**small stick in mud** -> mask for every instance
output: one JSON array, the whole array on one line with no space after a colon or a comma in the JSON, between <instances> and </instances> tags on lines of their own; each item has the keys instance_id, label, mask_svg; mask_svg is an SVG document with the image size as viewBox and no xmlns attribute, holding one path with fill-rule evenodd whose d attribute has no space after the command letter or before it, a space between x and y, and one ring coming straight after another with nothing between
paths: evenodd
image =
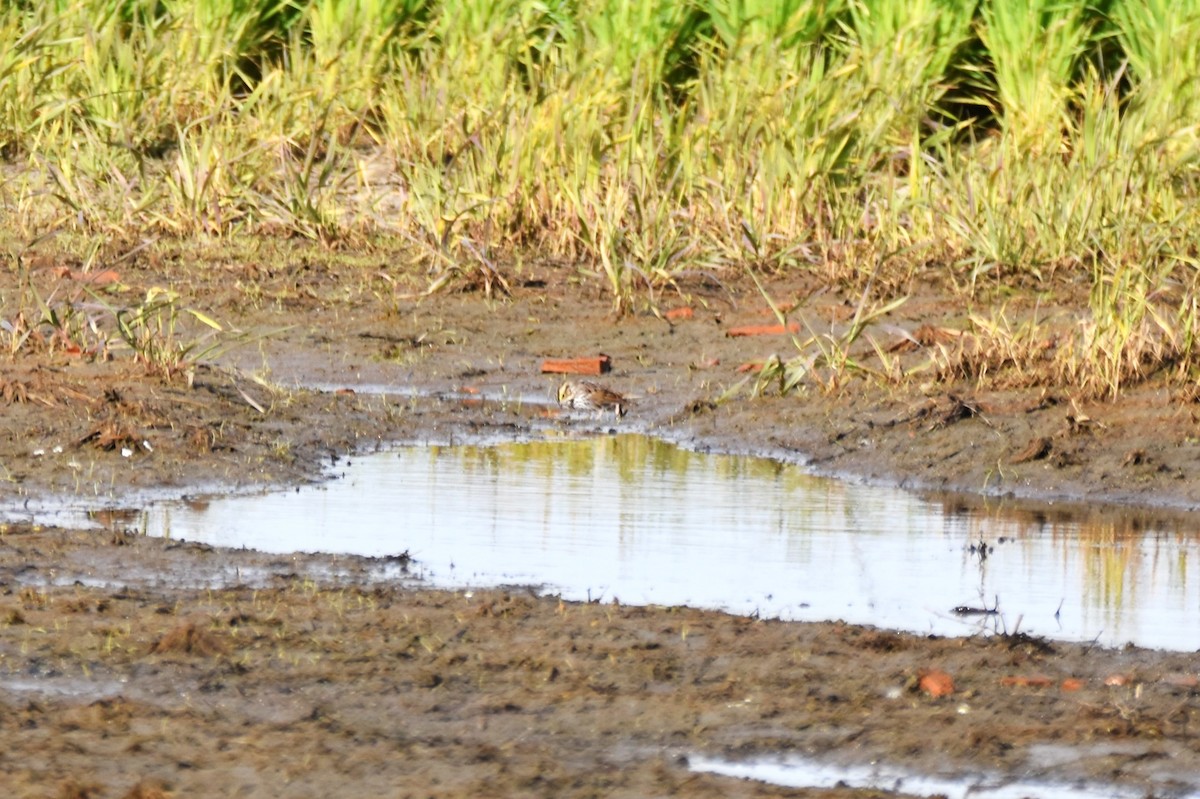
<instances>
[{"instance_id":1,"label":"small stick in mud","mask_svg":"<svg viewBox=\"0 0 1200 799\"><path fill-rule=\"evenodd\" d=\"M985 603L982 607L977 607L962 605L954 607L951 611L956 615L962 616L971 615L998 615L998 594L994 598L994 607L988 608Z\"/></svg>"}]
</instances>

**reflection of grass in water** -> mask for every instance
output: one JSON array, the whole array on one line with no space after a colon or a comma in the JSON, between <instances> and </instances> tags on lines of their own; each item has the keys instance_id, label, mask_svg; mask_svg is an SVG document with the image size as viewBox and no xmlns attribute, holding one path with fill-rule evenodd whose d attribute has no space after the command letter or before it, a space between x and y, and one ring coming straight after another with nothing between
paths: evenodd
<instances>
[{"instance_id":1,"label":"reflection of grass in water","mask_svg":"<svg viewBox=\"0 0 1200 799\"><path fill-rule=\"evenodd\" d=\"M1111 541L1097 547L1095 541L1087 545L1081 541L1084 561L1085 586L1098 591L1099 605L1114 610L1124 607L1127 596L1134 596L1138 594L1136 581L1138 576L1137 570L1130 569L1132 559L1138 552L1126 542Z\"/></svg>"},{"instance_id":2,"label":"reflection of grass in water","mask_svg":"<svg viewBox=\"0 0 1200 799\"><path fill-rule=\"evenodd\" d=\"M700 473L722 480L755 480L777 483L785 490L806 489L828 482L819 480L788 464L764 458L694 452L654 438L636 434L623 434L586 439L524 442L481 447L467 446L456 449L464 471L507 471L515 473L533 472L546 475L568 474L574 477L583 477L610 470L625 484L642 483L649 477L668 475L679 479ZM430 448L438 451L438 457L444 456L446 448Z\"/></svg>"},{"instance_id":3,"label":"reflection of grass in water","mask_svg":"<svg viewBox=\"0 0 1200 799\"><path fill-rule=\"evenodd\" d=\"M1128 609L1128 604L1156 589L1167 589L1177 595L1188 586L1188 561L1199 541L1190 532L1195 522L1165 513L1157 515L1141 509L1066 507L1013 508L1005 504L962 505L956 499L943 502L943 511L949 515L968 513L964 543L986 541L995 545L1000 537L1009 539L1008 547L1048 537L1058 552L1058 559L1065 565L1075 558L1080 562L1082 601L1113 612Z\"/></svg>"},{"instance_id":4,"label":"reflection of grass in water","mask_svg":"<svg viewBox=\"0 0 1200 799\"><path fill-rule=\"evenodd\" d=\"M698 453L643 435L626 434L575 440L537 441L486 447L443 448L430 457L456 457L464 474L502 475L521 484L523 491L542 492L547 503L566 487L563 478L593 487L595 502L627 489L622 505L624 512L662 512L668 509L654 504L662 488L676 490L681 501L693 502L704 486L736 487L722 496L746 503L744 511L763 511L763 495L778 499L779 512L769 523L786 533L792 553L809 550L816 539L811 533L819 529L861 530L863 506L847 483L808 476L802 469L765 458ZM1057 551L1055 558L1064 568L1077 561L1082 584L1075 589L1084 603L1114 613L1128 609L1129 603L1155 589L1170 589L1175 593L1186 587L1191 540L1181 523L1155 517L1140 511L1083 509L1015 509L1004 504L970 508L948 501L942 507L947 522L967 513L963 545L983 540L996 545L1000 536L1013 540L1001 546L1047 546ZM1044 564L1029 558L1027 580L1043 575ZM898 505L907 515L927 513L916 503ZM727 511L738 514L740 505Z\"/></svg>"},{"instance_id":5,"label":"reflection of grass in water","mask_svg":"<svg viewBox=\"0 0 1200 799\"><path fill-rule=\"evenodd\" d=\"M843 482L815 477L792 465L760 457L695 452L658 439L634 433L573 440L532 441L497 445L431 448L430 458L456 457L463 475L503 476L520 486L523 498L541 492L542 500L551 504L557 491L570 490L563 477L575 483L592 486L594 500L601 502L621 491L624 510L663 514L671 509L661 498L663 491L675 492L670 501L702 502L718 498L703 493L706 486L721 486L720 499L732 505L714 513L712 524L721 525L720 512L742 516L778 506L778 511L765 522L788 537L788 547L796 557L811 549L814 530L842 529L851 532L861 527L851 487ZM907 513L921 513L917 504L905 505ZM598 477L615 482L597 482Z\"/></svg>"},{"instance_id":6,"label":"reflection of grass in water","mask_svg":"<svg viewBox=\"0 0 1200 799\"><path fill-rule=\"evenodd\" d=\"M681 510L672 502L703 503L713 511L706 520L716 532L733 519L752 511L763 511L763 490L770 491L780 509L768 528L786 533L789 553L795 558L808 559L813 543L808 517L845 504L836 496L844 490L843 484L806 475L801 469L777 461L746 456L697 453L645 435L626 434L574 440L539 441L504 444L492 447L460 447L456 451L462 460L462 472L505 478L521 486L521 501L530 502L529 492L537 495L549 513L559 491L571 492L570 483L591 487L591 503L610 503L618 493L619 518L615 525L623 545L633 546L637 537L657 518L676 516ZM794 502L785 499L794 495L802 497Z\"/></svg>"},{"instance_id":7,"label":"reflection of grass in water","mask_svg":"<svg viewBox=\"0 0 1200 799\"><path fill-rule=\"evenodd\" d=\"M1115 609L1123 607L1129 599L1141 595L1143 587L1148 590L1158 587L1181 589L1187 586L1188 561L1195 538L1182 532L1171 534L1153 534L1138 530L1121 529L1111 526L1105 529L1089 529L1080 541L1086 565L1087 585L1097 587L1104 606ZM1143 586L1139 583L1143 578L1152 584Z\"/></svg>"}]
</instances>

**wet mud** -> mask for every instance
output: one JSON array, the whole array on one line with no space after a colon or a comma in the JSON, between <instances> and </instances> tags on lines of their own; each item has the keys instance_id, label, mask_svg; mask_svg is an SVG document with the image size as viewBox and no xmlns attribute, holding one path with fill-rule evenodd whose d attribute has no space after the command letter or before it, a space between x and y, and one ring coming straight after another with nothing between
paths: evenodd
<instances>
[{"instance_id":1,"label":"wet mud","mask_svg":"<svg viewBox=\"0 0 1200 799\"><path fill-rule=\"evenodd\" d=\"M114 508L157 496L202 495L315 480L336 459L395 441L445 443L628 430L651 433L698 449L765 454L805 463L820 472L926 489L1189 509L1199 503L1197 405L1179 389L1150 382L1113 403L1073 398L1067 388L856 380L835 390L751 397L739 366L789 354L788 336L727 337L733 325L769 323L760 297L746 286L697 284L659 305L693 307L691 319L644 313L616 322L597 284L554 270L526 275L508 300L459 293L409 300L376 267L352 273L311 257L293 269L240 274L235 263L193 273L176 285L210 312L246 332L287 329L221 354L218 365L166 377L122 354L98 361L46 345L17 352L5 366L0 390L0 493L6 516L0 537L0 766L10 796L89 796L867 796L892 794L872 789L790 790L691 770L688 759L798 753L849 765L884 759L925 774L1042 773L1049 781L1091 778L1162 796L1196 788L1198 685L1193 654L1058 643L1016 634L929 638L836 623L788 623L689 609L564 602L523 590L429 591L397 560L226 551L136 535L117 512L89 531L30 523L29 511L65 497ZM552 401L559 378L539 373L542 359L610 355L614 369L600 380L633 398L624 419L560 413ZM851 300L801 284L772 286L779 297L799 296L809 324L839 325ZM953 322L960 304L933 291L905 305L903 326ZM170 278L159 265L145 262L122 272L131 297Z\"/></svg>"}]
</instances>

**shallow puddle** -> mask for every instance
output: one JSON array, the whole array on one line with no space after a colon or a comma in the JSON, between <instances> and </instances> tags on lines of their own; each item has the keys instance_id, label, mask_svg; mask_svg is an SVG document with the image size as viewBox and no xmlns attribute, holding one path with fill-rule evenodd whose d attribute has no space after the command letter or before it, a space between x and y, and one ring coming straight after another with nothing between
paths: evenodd
<instances>
[{"instance_id":1,"label":"shallow puddle","mask_svg":"<svg viewBox=\"0 0 1200 799\"><path fill-rule=\"evenodd\" d=\"M1066 781L1030 776L1015 778L994 774L953 775L921 775L902 768L879 763L844 766L818 760L796 757L742 761L733 761L702 757L689 758L689 767L694 771L755 780L787 787L831 789L838 786L864 790L881 790L920 796L943 797L947 799L1026 799L1033 796L1042 799L1090 799L1103 796L1112 799L1136 799L1147 796L1146 786L1122 787L1109 780L1102 782L1087 780ZM1157 791L1151 795L1171 796L1177 799L1194 799L1198 795L1194 786L1173 780L1155 786Z\"/></svg>"},{"instance_id":2,"label":"shallow puddle","mask_svg":"<svg viewBox=\"0 0 1200 799\"><path fill-rule=\"evenodd\" d=\"M435 586L534 585L570 599L693 605L795 620L842 620L913 631L961 636L980 629L1017 631L1057 638L1191 650L1200 648L1200 577L1191 566L1200 556L1200 540L1178 524L1150 528L1119 513L1072 520L1047 508L1031 512L969 507L923 499L910 493L809 476L800 467L761 458L696 453L644 436L623 436L478 446L406 447L341 463L331 482L280 493L150 505L137 525L154 535L276 552L313 551L381 556L411 553L422 576Z\"/></svg>"},{"instance_id":3,"label":"shallow puddle","mask_svg":"<svg viewBox=\"0 0 1200 799\"><path fill-rule=\"evenodd\" d=\"M126 681L81 679L61 677L38 676L22 678L5 678L2 684L4 690L16 693L25 693L59 697L85 697L91 700L101 699L120 695L130 689Z\"/></svg>"}]
</instances>

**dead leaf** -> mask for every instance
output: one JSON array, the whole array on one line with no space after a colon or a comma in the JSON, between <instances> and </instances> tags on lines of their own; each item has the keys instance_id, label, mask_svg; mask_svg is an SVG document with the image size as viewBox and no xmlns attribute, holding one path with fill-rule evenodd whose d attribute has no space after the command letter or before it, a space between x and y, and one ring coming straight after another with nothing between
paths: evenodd
<instances>
[{"instance_id":1,"label":"dead leaf","mask_svg":"<svg viewBox=\"0 0 1200 799\"><path fill-rule=\"evenodd\" d=\"M86 435L78 441L76 445L91 444L96 448L106 451L111 451L121 447L132 447L136 445L139 437L132 431L113 422L107 422Z\"/></svg>"},{"instance_id":2,"label":"dead leaf","mask_svg":"<svg viewBox=\"0 0 1200 799\"><path fill-rule=\"evenodd\" d=\"M950 403L949 408L942 413L929 429L938 429L943 428L962 420L970 418L978 418L990 427L992 425L983 415L981 406L971 400L966 400L950 392L947 397Z\"/></svg>"},{"instance_id":3,"label":"dead leaf","mask_svg":"<svg viewBox=\"0 0 1200 799\"><path fill-rule=\"evenodd\" d=\"M207 630L199 628L196 623L188 621L169 631L157 640L151 647L150 652L155 653L163 653L174 652L206 656L212 656L224 653L226 648L223 641Z\"/></svg>"},{"instance_id":4,"label":"dead leaf","mask_svg":"<svg viewBox=\"0 0 1200 799\"><path fill-rule=\"evenodd\" d=\"M109 285L120 282L119 273L111 268L93 273L87 273L73 276L76 280L98 286Z\"/></svg>"},{"instance_id":5,"label":"dead leaf","mask_svg":"<svg viewBox=\"0 0 1200 799\"><path fill-rule=\"evenodd\" d=\"M944 344L957 340L964 335L963 331L950 328L934 326L929 324L922 324L910 333L901 330L901 337L887 348L887 352L910 352L922 347L928 347L938 344Z\"/></svg>"},{"instance_id":6,"label":"dead leaf","mask_svg":"<svg viewBox=\"0 0 1200 799\"><path fill-rule=\"evenodd\" d=\"M1149 457L1144 449L1136 448L1126 453L1122 461L1122 466L1135 466L1144 464L1149 462Z\"/></svg>"},{"instance_id":7,"label":"dead leaf","mask_svg":"<svg viewBox=\"0 0 1200 799\"><path fill-rule=\"evenodd\" d=\"M251 397L243 390L239 387L235 386L235 388L244 401L261 414L265 414L266 412L262 405L260 404Z\"/></svg>"},{"instance_id":8,"label":"dead leaf","mask_svg":"<svg viewBox=\"0 0 1200 799\"><path fill-rule=\"evenodd\" d=\"M1011 458L1010 463L1015 464L1019 464L1042 459L1046 457L1051 452L1052 446L1052 442L1050 438L1046 437L1039 437L1030 441L1025 448Z\"/></svg>"},{"instance_id":9,"label":"dead leaf","mask_svg":"<svg viewBox=\"0 0 1200 799\"><path fill-rule=\"evenodd\" d=\"M1025 409L1025 413L1034 413L1062 403L1059 398L1048 391L1043 389L1036 403Z\"/></svg>"}]
</instances>

